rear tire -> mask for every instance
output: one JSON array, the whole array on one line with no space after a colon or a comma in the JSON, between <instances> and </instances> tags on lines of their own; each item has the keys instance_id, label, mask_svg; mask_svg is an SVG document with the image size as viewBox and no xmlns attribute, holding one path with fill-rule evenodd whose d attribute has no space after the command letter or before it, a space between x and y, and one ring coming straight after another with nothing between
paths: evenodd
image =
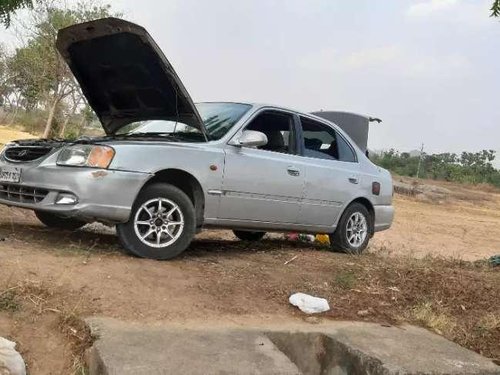
<instances>
[{"instance_id":1,"label":"rear tire","mask_svg":"<svg viewBox=\"0 0 500 375\"><path fill-rule=\"evenodd\" d=\"M353 254L360 254L364 251L368 244L371 236L373 225L373 220L372 216L365 206L359 203L353 203L346 208L339 221L336 229L334 233L330 235L331 249L336 252L341 252Z\"/></svg>"},{"instance_id":2,"label":"rear tire","mask_svg":"<svg viewBox=\"0 0 500 375\"><path fill-rule=\"evenodd\" d=\"M184 251L190 244L195 233L196 227L195 210L193 204L189 198L183 191L172 185L163 183L157 183L146 187L141 191L133 205L128 223L116 225L118 236L123 247L129 252L139 257L160 260L166 260L174 258Z\"/></svg>"},{"instance_id":3,"label":"rear tire","mask_svg":"<svg viewBox=\"0 0 500 375\"><path fill-rule=\"evenodd\" d=\"M262 239L266 233L267 232L257 232L247 231L233 230L234 235L241 240L245 241L249 241L253 242L258 241Z\"/></svg>"},{"instance_id":4,"label":"rear tire","mask_svg":"<svg viewBox=\"0 0 500 375\"><path fill-rule=\"evenodd\" d=\"M80 228L86 224L86 222L72 218L63 217L53 213L44 211L35 211L36 216L46 227L61 229L65 230L74 231Z\"/></svg>"}]
</instances>

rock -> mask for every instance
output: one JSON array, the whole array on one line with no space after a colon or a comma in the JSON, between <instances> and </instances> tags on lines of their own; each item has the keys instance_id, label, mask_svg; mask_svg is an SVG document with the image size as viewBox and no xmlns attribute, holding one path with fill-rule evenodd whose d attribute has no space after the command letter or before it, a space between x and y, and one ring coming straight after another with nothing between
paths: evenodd
<instances>
[{"instance_id":1,"label":"rock","mask_svg":"<svg viewBox=\"0 0 500 375\"><path fill-rule=\"evenodd\" d=\"M489 258L489 262L493 267L497 266L500 266L500 254L492 256Z\"/></svg>"},{"instance_id":2,"label":"rock","mask_svg":"<svg viewBox=\"0 0 500 375\"><path fill-rule=\"evenodd\" d=\"M373 313L374 312L372 308L369 308L365 310L359 310L357 313L357 315L361 317L365 317Z\"/></svg>"},{"instance_id":3,"label":"rock","mask_svg":"<svg viewBox=\"0 0 500 375\"><path fill-rule=\"evenodd\" d=\"M15 350L16 343L10 341L4 338L0 337L0 375L26 375L26 369L24 361L20 354Z\"/></svg>"},{"instance_id":4,"label":"rock","mask_svg":"<svg viewBox=\"0 0 500 375\"><path fill-rule=\"evenodd\" d=\"M317 324L321 323L321 319L315 316L309 316L305 317L304 321L310 324Z\"/></svg>"}]
</instances>

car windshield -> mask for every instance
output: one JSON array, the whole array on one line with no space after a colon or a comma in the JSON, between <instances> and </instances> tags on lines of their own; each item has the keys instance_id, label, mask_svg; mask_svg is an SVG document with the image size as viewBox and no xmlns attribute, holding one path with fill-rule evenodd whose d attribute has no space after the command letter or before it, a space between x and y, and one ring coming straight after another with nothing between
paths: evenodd
<instances>
[{"instance_id":1,"label":"car windshield","mask_svg":"<svg viewBox=\"0 0 500 375\"><path fill-rule=\"evenodd\" d=\"M165 120L149 120L130 123L121 129L117 134L121 136L140 137L163 137L185 141L205 141L203 135L199 129L180 122ZM205 125L209 140L217 140L223 137L239 120L251 107L251 105L238 103L197 103L196 107Z\"/></svg>"}]
</instances>

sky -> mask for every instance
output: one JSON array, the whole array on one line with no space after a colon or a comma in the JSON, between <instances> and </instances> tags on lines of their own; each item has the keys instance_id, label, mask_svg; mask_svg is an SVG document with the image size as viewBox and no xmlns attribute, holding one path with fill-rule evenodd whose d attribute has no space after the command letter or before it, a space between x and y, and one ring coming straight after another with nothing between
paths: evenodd
<instances>
[{"instance_id":1,"label":"sky","mask_svg":"<svg viewBox=\"0 0 500 375\"><path fill-rule=\"evenodd\" d=\"M112 8L123 13L125 18L146 27L165 53L195 101L240 101L271 103L308 112L316 110L344 110L380 117L384 123L372 125L369 141L370 149L418 150L423 142L425 152L455 152L491 149L500 150L500 19L489 18L491 0L221 0L111 0ZM0 41L15 44L8 30L0 31Z\"/></svg>"}]
</instances>

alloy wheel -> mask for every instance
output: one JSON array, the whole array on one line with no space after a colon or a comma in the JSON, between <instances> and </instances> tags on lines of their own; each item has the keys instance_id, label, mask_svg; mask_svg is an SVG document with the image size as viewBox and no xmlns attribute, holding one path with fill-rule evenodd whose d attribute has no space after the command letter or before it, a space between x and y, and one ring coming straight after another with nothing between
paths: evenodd
<instances>
[{"instance_id":1,"label":"alloy wheel","mask_svg":"<svg viewBox=\"0 0 500 375\"><path fill-rule=\"evenodd\" d=\"M364 242L367 236L368 232L368 227L366 218L363 214L359 212L354 212L349 218L347 222L347 226L346 233L347 240L352 247L357 248L361 246Z\"/></svg>"},{"instance_id":2,"label":"alloy wheel","mask_svg":"<svg viewBox=\"0 0 500 375\"><path fill-rule=\"evenodd\" d=\"M174 243L181 235L184 227L184 216L179 206L171 200L163 198L155 198L148 201L141 205L137 211L134 218L134 229L136 234L140 241L148 246L155 248L162 248L167 247Z\"/></svg>"}]
</instances>

